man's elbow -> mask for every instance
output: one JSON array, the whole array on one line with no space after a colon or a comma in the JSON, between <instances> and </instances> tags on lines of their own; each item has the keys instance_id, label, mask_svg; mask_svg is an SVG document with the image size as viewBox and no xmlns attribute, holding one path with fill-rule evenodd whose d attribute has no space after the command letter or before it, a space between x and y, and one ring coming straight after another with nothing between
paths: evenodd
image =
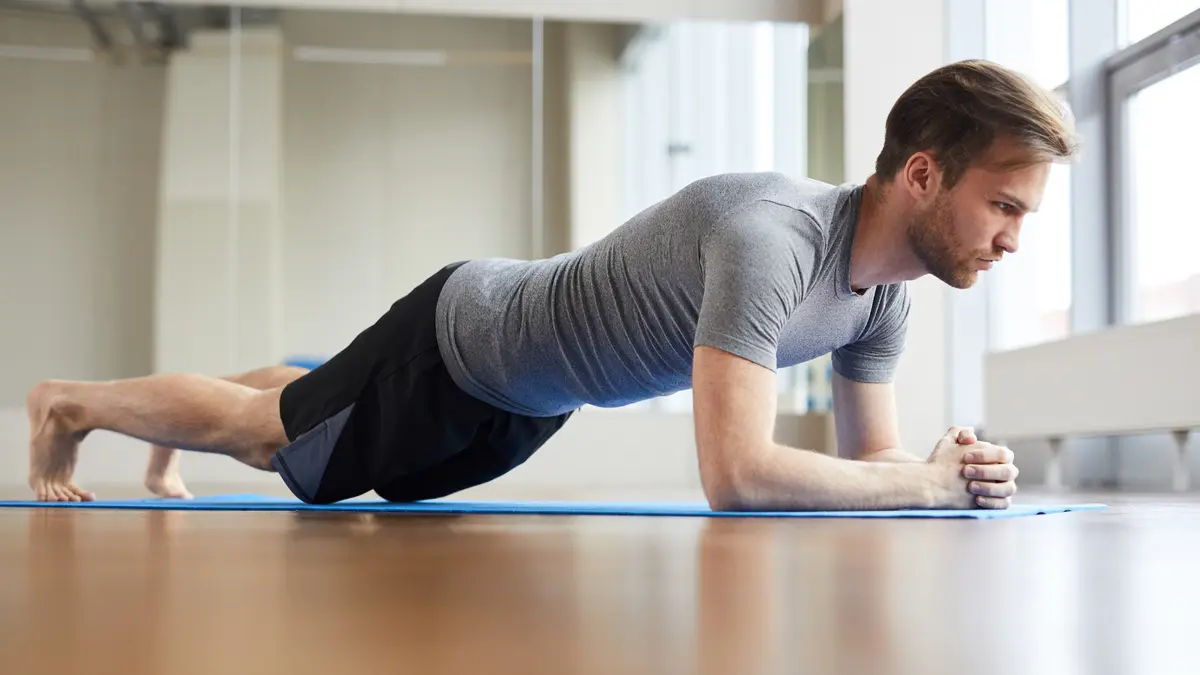
<instances>
[{"instance_id":1,"label":"man's elbow","mask_svg":"<svg viewBox=\"0 0 1200 675\"><path fill-rule=\"evenodd\" d=\"M706 492L706 498L711 510L715 512L743 512L756 510L751 501L745 493L732 489L722 489Z\"/></svg>"},{"instance_id":2,"label":"man's elbow","mask_svg":"<svg viewBox=\"0 0 1200 675\"><path fill-rule=\"evenodd\" d=\"M738 454L737 459L714 463L702 472L702 484L705 496L710 508L714 511L725 512L749 511L761 508L755 497L757 491L754 480L756 473L754 465L758 457L748 454Z\"/></svg>"},{"instance_id":3,"label":"man's elbow","mask_svg":"<svg viewBox=\"0 0 1200 675\"><path fill-rule=\"evenodd\" d=\"M711 476L702 481L706 500L711 510L715 512L738 511L746 510L745 503L730 477L722 475L723 476Z\"/></svg>"}]
</instances>

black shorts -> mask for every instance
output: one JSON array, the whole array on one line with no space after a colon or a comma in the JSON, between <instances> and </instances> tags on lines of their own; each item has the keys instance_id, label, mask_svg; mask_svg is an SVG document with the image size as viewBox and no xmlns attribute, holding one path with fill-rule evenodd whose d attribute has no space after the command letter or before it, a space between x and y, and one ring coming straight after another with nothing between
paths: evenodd
<instances>
[{"instance_id":1,"label":"black shorts","mask_svg":"<svg viewBox=\"0 0 1200 675\"><path fill-rule=\"evenodd\" d=\"M440 290L459 262L443 268L397 302L376 323L357 336L350 345L327 362L286 386L281 395L280 412L289 443L272 458L272 465L293 493L305 503L332 503L374 491L385 500L406 502L437 498L493 480L523 463L563 426L572 413L551 417L532 417L509 413L467 394L451 379L442 359L436 338L435 313Z\"/></svg>"}]
</instances>

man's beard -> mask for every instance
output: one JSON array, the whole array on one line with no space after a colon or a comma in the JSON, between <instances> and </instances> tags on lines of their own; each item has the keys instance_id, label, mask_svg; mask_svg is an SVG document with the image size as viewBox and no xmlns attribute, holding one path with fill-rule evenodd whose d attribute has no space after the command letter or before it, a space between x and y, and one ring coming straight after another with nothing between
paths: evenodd
<instances>
[{"instance_id":1,"label":"man's beard","mask_svg":"<svg viewBox=\"0 0 1200 675\"><path fill-rule=\"evenodd\" d=\"M975 283L978 273L973 264L975 256L965 256L964 248L955 230L953 215L948 194L942 193L927 211L918 215L909 225L907 232L909 246L928 272L952 287L959 289L969 288Z\"/></svg>"}]
</instances>

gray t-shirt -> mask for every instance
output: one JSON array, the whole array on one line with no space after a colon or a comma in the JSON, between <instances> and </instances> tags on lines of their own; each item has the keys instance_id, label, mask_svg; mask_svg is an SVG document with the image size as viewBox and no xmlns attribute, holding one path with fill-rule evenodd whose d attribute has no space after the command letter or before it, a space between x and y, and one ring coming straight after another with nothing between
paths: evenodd
<instances>
[{"instance_id":1,"label":"gray t-shirt","mask_svg":"<svg viewBox=\"0 0 1200 675\"><path fill-rule=\"evenodd\" d=\"M571 252L540 260L483 259L468 262L450 276L439 299L436 318L439 347L450 375L467 393L508 411L534 416L553 416L584 406L614 407L690 389L694 347L703 345L721 349L773 370L832 353L834 369L849 379L867 382L890 381L903 346L910 300L904 284L878 286L856 294L849 285L849 262L862 192L860 185L834 186L810 180L795 180L776 173L724 174L700 180L641 212L601 240Z\"/></svg>"}]
</instances>

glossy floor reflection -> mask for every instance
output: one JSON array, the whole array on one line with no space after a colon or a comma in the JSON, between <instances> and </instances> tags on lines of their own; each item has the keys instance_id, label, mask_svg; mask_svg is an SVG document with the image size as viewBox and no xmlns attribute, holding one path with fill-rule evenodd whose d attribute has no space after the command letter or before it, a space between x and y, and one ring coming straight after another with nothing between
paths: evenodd
<instances>
[{"instance_id":1,"label":"glossy floor reflection","mask_svg":"<svg viewBox=\"0 0 1200 675\"><path fill-rule=\"evenodd\" d=\"M366 673L922 673L1195 673L1193 608L1200 602L1194 571L1200 544L1200 503L1153 500L1116 505L1109 511L993 521L766 520L566 517L430 517L335 514L0 510L0 673Z\"/></svg>"}]
</instances>

